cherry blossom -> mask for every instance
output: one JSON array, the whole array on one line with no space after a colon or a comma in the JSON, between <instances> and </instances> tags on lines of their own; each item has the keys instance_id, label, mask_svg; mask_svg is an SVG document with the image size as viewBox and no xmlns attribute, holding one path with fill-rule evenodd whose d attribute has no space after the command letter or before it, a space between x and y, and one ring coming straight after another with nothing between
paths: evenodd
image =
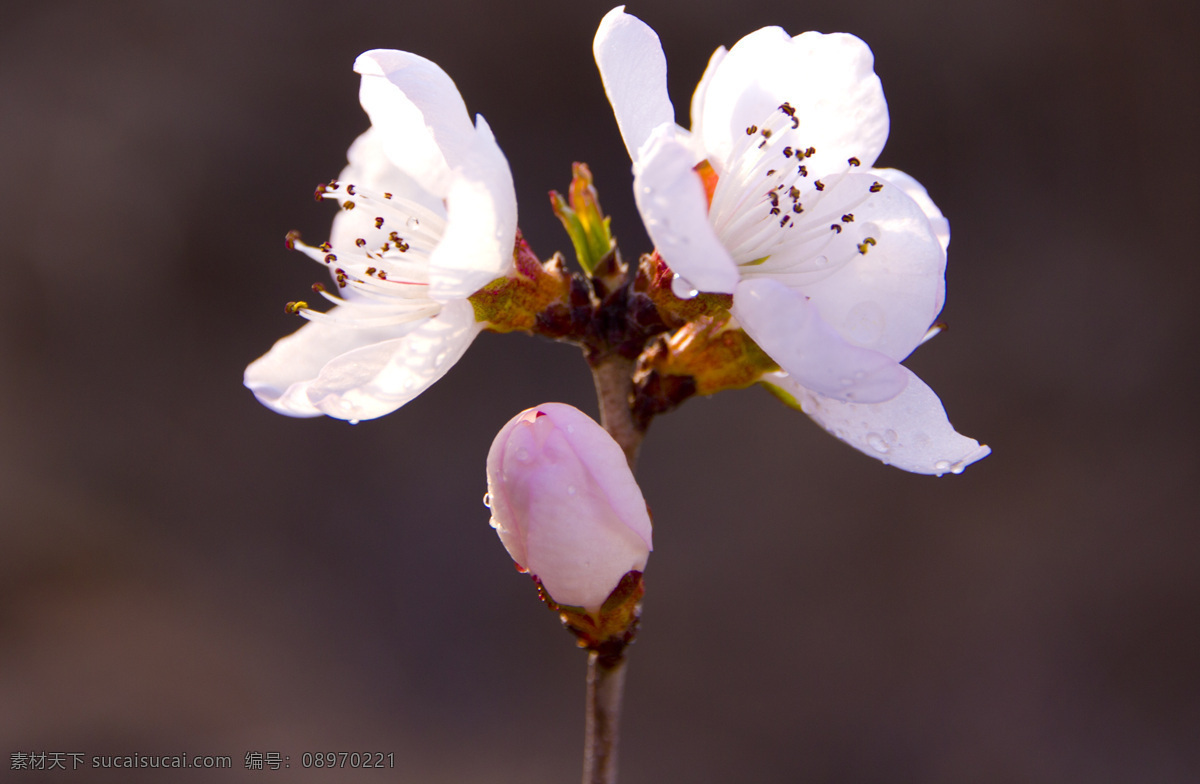
<instances>
[{"instance_id":1,"label":"cherry blossom","mask_svg":"<svg viewBox=\"0 0 1200 784\"><path fill-rule=\"evenodd\" d=\"M360 100L372 124L349 148L348 165L334 183L318 188L317 196L339 205L328 242L312 247L290 235L289 242L329 270L334 290L318 283L314 290L334 305L323 313L297 301L287 307L310 321L246 368L245 383L263 404L290 416L327 416L354 421L382 416L409 402L447 372L487 324L477 321L469 296L512 270L517 206L509 165L482 116L472 122L454 82L435 64L411 52L375 49L359 56L354 67L361 76Z\"/></svg>"},{"instance_id":2,"label":"cherry blossom","mask_svg":"<svg viewBox=\"0 0 1200 784\"><path fill-rule=\"evenodd\" d=\"M920 419L945 421L944 410L933 392L902 396L916 378L899 363L926 339L943 304L948 223L920 183L900 171L872 167L886 141L889 125L887 107L869 47L854 35L807 32L793 37L778 27L763 28L714 53L691 101L691 130L678 127L666 88L666 62L655 31L619 7L606 14L593 42L596 61L634 167L635 200L658 254L679 277L675 293L686 297L698 291L732 294L732 325L741 327L787 374L773 378L776 387L802 390L810 411L827 412L818 422L847 419L837 427L857 446L850 430L867 426L828 412L900 399L922 407ZM990 450L960 436L946 422L934 430L956 436L932 451L939 456L900 467L928 473L981 458Z\"/></svg>"}]
</instances>

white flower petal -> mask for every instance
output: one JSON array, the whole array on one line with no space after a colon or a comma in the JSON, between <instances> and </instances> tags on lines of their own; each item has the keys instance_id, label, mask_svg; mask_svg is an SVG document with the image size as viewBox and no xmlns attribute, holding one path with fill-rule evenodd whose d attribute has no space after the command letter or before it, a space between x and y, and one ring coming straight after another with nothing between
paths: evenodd
<instances>
[{"instance_id":1,"label":"white flower petal","mask_svg":"<svg viewBox=\"0 0 1200 784\"><path fill-rule=\"evenodd\" d=\"M244 373L244 383L263 404L281 414L302 417L320 416L324 413L311 402L308 391L330 361L365 347L396 339L412 330L416 324L407 323L382 329L347 328L330 322L309 322L295 332L281 339L264 355L249 365ZM337 313L337 307L329 312Z\"/></svg>"},{"instance_id":2,"label":"white flower petal","mask_svg":"<svg viewBox=\"0 0 1200 784\"><path fill-rule=\"evenodd\" d=\"M372 127L358 137L351 145L347 153L348 163L337 178L339 182L351 184L380 193L392 193L396 204L413 203L432 213L444 216L445 207L441 198L433 195L415 180L395 166L386 155L379 130ZM377 211L357 208L350 210L339 210L333 220L329 241L334 248L344 249L354 247L355 239L373 236Z\"/></svg>"},{"instance_id":3,"label":"white flower petal","mask_svg":"<svg viewBox=\"0 0 1200 784\"><path fill-rule=\"evenodd\" d=\"M716 49L711 57L701 78L693 94L690 107L691 132L703 139L702 123L704 112L704 105L706 98L708 85L720 63L727 53L727 49L723 46Z\"/></svg>"},{"instance_id":4,"label":"white flower petal","mask_svg":"<svg viewBox=\"0 0 1200 784\"><path fill-rule=\"evenodd\" d=\"M331 417L349 420L372 419L391 412L413 399L439 379L457 362L484 326L475 321L472 305L464 300L456 300L446 304L437 316L419 322L404 336L360 348L332 358L308 385L307 394L313 408Z\"/></svg>"},{"instance_id":5,"label":"white flower petal","mask_svg":"<svg viewBox=\"0 0 1200 784\"><path fill-rule=\"evenodd\" d=\"M889 168L869 170L871 174L899 187L921 207L930 222L933 232L941 244L944 251L948 249L950 238L950 229L949 222L929 196L925 188L916 179L901 171Z\"/></svg>"},{"instance_id":6,"label":"white flower petal","mask_svg":"<svg viewBox=\"0 0 1200 784\"><path fill-rule=\"evenodd\" d=\"M444 195L449 183L451 170L460 165L472 143L474 129L462 98L450 77L435 64L415 54L394 50L373 50L361 54L355 62L355 70L362 75L360 102L378 130L388 158L398 167L435 195Z\"/></svg>"},{"instance_id":7,"label":"white flower petal","mask_svg":"<svg viewBox=\"0 0 1200 784\"><path fill-rule=\"evenodd\" d=\"M666 63L659 38L653 30L638 18L624 13L624 6L618 6L606 14L599 26L593 44L594 55L620 130L632 160L637 163L640 148L649 138L652 131L662 123L674 123L674 109L667 92Z\"/></svg>"},{"instance_id":8,"label":"white flower petal","mask_svg":"<svg viewBox=\"0 0 1200 784\"><path fill-rule=\"evenodd\" d=\"M697 161L695 153L684 136L671 125L663 125L644 146L634 183L636 202L646 228L659 254L673 270L700 291L731 293L739 278L736 265L718 238L708 218L708 203L702 181L693 168Z\"/></svg>"},{"instance_id":9,"label":"white flower petal","mask_svg":"<svg viewBox=\"0 0 1200 784\"><path fill-rule=\"evenodd\" d=\"M798 148L816 147L816 154L806 161L815 176L844 169L850 156L859 158L863 165L871 166L884 146L888 132L888 112L880 83L873 71L873 54L864 42L852 35L807 32L793 38L777 26L754 31L734 45L720 62L707 85L700 127L704 135L703 142L719 175L750 126L764 122L785 101L793 107L800 126L795 131Z\"/></svg>"},{"instance_id":10,"label":"white flower petal","mask_svg":"<svg viewBox=\"0 0 1200 784\"><path fill-rule=\"evenodd\" d=\"M482 116L478 116L476 137L446 198L447 221L445 234L431 257L430 297L442 303L454 298L466 298L496 278L506 275L513 267L513 250L517 225L517 205L511 172L507 160L497 145L490 128Z\"/></svg>"},{"instance_id":11,"label":"white flower petal","mask_svg":"<svg viewBox=\"0 0 1200 784\"><path fill-rule=\"evenodd\" d=\"M799 288L816 306L823 320L852 344L880 352L900 362L919 345L944 304L946 253L923 208L899 187L877 180L869 173L848 174L828 190L815 208L843 227L826 251L838 271L830 275L792 281L780 275L782 281ZM839 213L852 213L853 221L841 222ZM873 194L868 190L878 181L883 187ZM786 249L779 254L780 260L787 255Z\"/></svg>"},{"instance_id":12,"label":"white flower petal","mask_svg":"<svg viewBox=\"0 0 1200 784\"><path fill-rule=\"evenodd\" d=\"M879 402L893 398L903 390L907 380L906 370L884 354L849 344L819 316L817 309L802 295L769 278L740 281L735 291L732 312L740 325L759 346L786 371L807 388L838 399L865 402Z\"/></svg>"},{"instance_id":13,"label":"white flower petal","mask_svg":"<svg viewBox=\"0 0 1200 784\"><path fill-rule=\"evenodd\" d=\"M949 422L940 400L930 387L905 368L909 381L903 392L891 400L872 404L854 403L835 400L810 391L783 373L770 374L763 382L786 393L815 421L828 431L865 454L907 471L925 474L961 473L966 466L990 454L990 448L957 433Z\"/></svg>"}]
</instances>

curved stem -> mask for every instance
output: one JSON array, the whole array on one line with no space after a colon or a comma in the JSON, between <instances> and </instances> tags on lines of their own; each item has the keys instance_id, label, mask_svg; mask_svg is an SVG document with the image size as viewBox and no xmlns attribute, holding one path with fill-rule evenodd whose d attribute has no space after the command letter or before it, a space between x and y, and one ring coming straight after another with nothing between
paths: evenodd
<instances>
[{"instance_id":1,"label":"curved stem","mask_svg":"<svg viewBox=\"0 0 1200 784\"><path fill-rule=\"evenodd\" d=\"M615 784L617 777L618 724L623 691L625 669L623 656L605 656L596 651L590 651L588 660L586 706L584 762L582 784Z\"/></svg>"}]
</instances>

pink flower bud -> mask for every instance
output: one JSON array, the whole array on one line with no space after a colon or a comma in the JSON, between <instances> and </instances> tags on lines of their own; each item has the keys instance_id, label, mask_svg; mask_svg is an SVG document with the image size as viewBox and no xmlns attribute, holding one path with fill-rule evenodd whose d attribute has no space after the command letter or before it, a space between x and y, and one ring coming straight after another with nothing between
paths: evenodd
<instances>
[{"instance_id":1,"label":"pink flower bud","mask_svg":"<svg viewBox=\"0 0 1200 784\"><path fill-rule=\"evenodd\" d=\"M509 421L498 433L487 456L487 475L493 526L518 566L536 576L556 603L597 610L629 570L644 570L651 547L651 523L645 502L620 447L596 422L575 408L561 403L549 403L526 410Z\"/></svg>"}]
</instances>

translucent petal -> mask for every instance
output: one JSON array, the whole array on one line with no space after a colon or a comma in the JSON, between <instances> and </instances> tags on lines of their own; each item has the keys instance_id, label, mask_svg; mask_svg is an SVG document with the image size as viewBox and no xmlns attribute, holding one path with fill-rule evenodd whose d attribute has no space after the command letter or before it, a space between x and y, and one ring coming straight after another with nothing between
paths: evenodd
<instances>
[{"instance_id":1,"label":"translucent petal","mask_svg":"<svg viewBox=\"0 0 1200 784\"><path fill-rule=\"evenodd\" d=\"M949 422L940 400L930 387L905 368L909 378L907 386L897 397L884 402L869 404L840 401L812 392L784 373L771 374L763 382L781 390L794 400L811 418L828 431L865 454L907 471L926 474L960 473L968 465L990 454L990 448L957 433Z\"/></svg>"},{"instance_id":2,"label":"translucent petal","mask_svg":"<svg viewBox=\"0 0 1200 784\"><path fill-rule=\"evenodd\" d=\"M825 251L837 270L831 275L783 280L807 296L825 321L851 344L880 352L900 362L919 345L944 304L946 254L940 238L922 207L901 189L868 173L853 173L840 178L811 210L824 215L819 228L828 234L828 222L838 223L841 229ZM785 265L786 248L771 258L771 264ZM853 221L841 221L842 214L853 215ZM877 183L882 186L876 193L869 190Z\"/></svg>"},{"instance_id":3,"label":"translucent petal","mask_svg":"<svg viewBox=\"0 0 1200 784\"><path fill-rule=\"evenodd\" d=\"M717 65L707 85L700 126L704 147L720 174L748 128L765 120L785 101L793 107L799 126L795 131L799 148L815 147L817 153L806 161L814 176L843 169L849 157L857 157L866 167L872 164L884 146L888 132L888 112L880 83L873 71L873 56L866 44L854 36L842 33L826 35L809 31L793 38L776 26L754 32L737 42Z\"/></svg>"},{"instance_id":4,"label":"translucent petal","mask_svg":"<svg viewBox=\"0 0 1200 784\"><path fill-rule=\"evenodd\" d=\"M491 281L508 273L513 267L513 249L517 224L517 205L511 172L507 160L497 145L490 129L483 117L478 116L478 127L473 144L464 157L462 165L448 192L446 203L448 218L442 241L432 254L429 297L441 302L467 297Z\"/></svg>"},{"instance_id":5,"label":"translucent petal","mask_svg":"<svg viewBox=\"0 0 1200 784\"><path fill-rule=\"evenodd\" d=\"M731 293L739 278L736 266L714 231L708 219L708 203L702 182L693 168L697 161L695 153L684 136L671 126L661 126L644 147L634 184L636 202L646 228L659 254L672 269L700 291Z\"/></svg>"},{"instance_id":6,"label":"translucent petal","mask_svg":"<svg viewBox=\"0 0 1200 784\"><path fill-rule=\"evenodd\" d=\"M410 331L401 337L365 346L334 357L323 366L316 377L307 382L306 392L313 409L332 417L349 420L372 419L391 412L413 399L443 376L463 354L483 327L474 320L473 307L464 300L456 300L446 304L437 316L414 324Z\"/></svg>"},{"instance_id":7,"label":"translucent petal","mask_svg":"<svg viewBox=\"0 0 1200 784\"><path fill-rule=\"evenodd\" d=\"M916 179L905 173L896 169L885 168L868 170L872 175L883 179L897 186L902 190L919 205L929 220L933 232L941 244L944 251L948 248L950 237L950 230L949 223L940 210L929 196L926 190Z\"/></svg>"},{"instance_id":8,"label":"translucent petal","mask_svg":"<svg viewBox=\"0 0 1200 784\"><path fill-rule=\"evenodd\" d=\"M249 365L244 373L244 383L263 404L281 414L302 417L318 416L324 413L309 398L308 391L328 363L336 358L366 347L392 341L411 331L416 324L402 324L383 329L365 329L349 328L331 323L308 322L296 332L281 339L263 356ZM337 314L338 307L330 312Z\"/></svg>"},{"instance_id":9,"label":"translucent petal","mask_svg":"<svg viewBox=\"0 0 1200 784\"><path fill-rule=\"evenodd\" d=\"M702 123L704 113L703 109L707 93L708 85L719 64L724 58L728 50L722 46L715 50L708 63L699 83L693 93L690 108L691 132L703 138Z\"/></svg>"},{"instance_id":10,"label":"translucent petal","mask_svg":"<svg viewBox=\"0 0 1200 784\"><path fill-rule=\"evenodd\" d=\"M472 142L474 129L462 98L450 77L435 64L415 54L394 50L373 50L361 54L355 62L355 70L362 75L360 101L380 135L387 157L397 166L434 194L444 197L452 169L460 165Z\"/></svg>"},{"instance_id":11,"label":"translucent petal","mask_svg":"<svg viewBox=\"0 0 1200 784\"><path fill-rule=\"evenodd\" d=\"M593 50L603 83L631 158L636 163L642 146L649 138L652 131L661 124L674 122L674 109L667 91L666 62L657 33L639 19L624 13L624 6L618 6L607 13L601 22L594 39Z\"/></svg>"},{"instance_id":12,"label":"translucent petal","mask_svg":"<svg viewBox=\"0 0 1200 784\"><path fill-rule=\"evenodd\" d=\"M773 280L756 279L740 281L734 294L732 313L749 336L789 374L806 388L837 399L864 402L879 402L893 398L903 390L908 378L905 369L884 354L849 344L819 316L817 309L802 295Z\"/></svg>"}]
</instances>

